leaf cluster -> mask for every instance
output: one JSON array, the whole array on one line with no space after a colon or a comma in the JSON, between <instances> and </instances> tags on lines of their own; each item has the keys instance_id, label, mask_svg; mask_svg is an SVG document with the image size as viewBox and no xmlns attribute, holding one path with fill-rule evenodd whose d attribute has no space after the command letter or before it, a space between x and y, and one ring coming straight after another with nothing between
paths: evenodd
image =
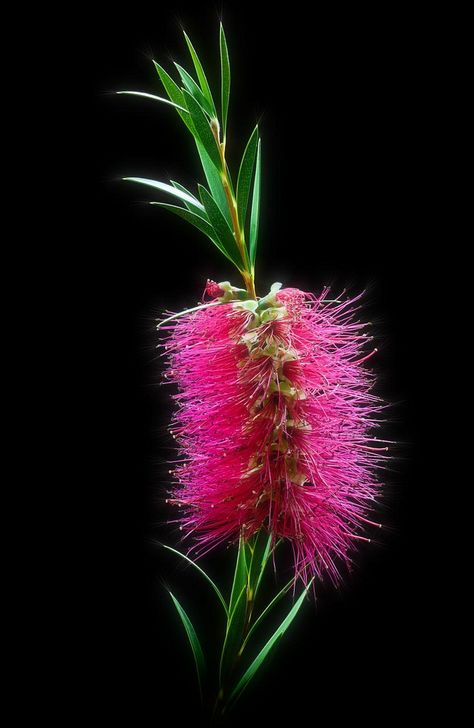
<instances>
[{"instance_id":1,"label":"leaf cluster","mask_svg":"<svg viewBox=\"0 0 474 728\"><path fill-rule=\"evenodd\" d=\"M253 281L258 238L260 205L261 167L261 142L257 125L253 130L243 152L235 186L225 158L231 83L231 75L228 48L222 23L219 35L220 57L220 104L216 105L204 68L188 35L183 33L192 63L192 69L188 70L175 62L176 80L157 62L153 61L160 82L167 97L140 91L119 91L118 93L142 97L173 108L194 140L206 181L206 186L198 183L196 192L192 192L176 181L163 182L140 177L126 177L125 180L145 185L173 197L173 204L159 200L151 202L182 218L206 235L225 257L248 279Z\"/></svg>"},{"instance_id":2,"label":"leaf cluster","mask_svg":"<svg viewBox=\"0 0 474 728\"><path fill-rule=\"evenodd\" d=\"M312 579L303 589L280 624L266 640L261 648L253 651L253 658L251 648L255 641L255 634L275 606L295 583L294 577L282 587L266 606L260 607L256 616L255 603L266 567L277 544L272 547L272 538L263 528L249 541L240 538L230 596L227 601L218 586L204 570L190 557L171 547L162 544L163 547L177 555L195 568L212 588L225 614L225 630L219 665L217 709L222 713L233 707L257 672L294 620L312 584ZM176 608L187 635L193 654L201 696L203 695L203 686L210 684L204 649L189 616L174 594L170 590L170 595Z\"/></svg>"}]
</instances>

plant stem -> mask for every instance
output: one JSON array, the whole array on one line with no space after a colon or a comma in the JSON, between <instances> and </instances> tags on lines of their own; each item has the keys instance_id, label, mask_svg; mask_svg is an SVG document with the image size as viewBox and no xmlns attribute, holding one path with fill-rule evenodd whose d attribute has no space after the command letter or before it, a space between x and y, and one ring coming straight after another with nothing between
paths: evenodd
<instances>
[{"instance_id":1,"label":"plant stem","mask_svg":"<svg viewBox=\"0 0 474 728\"><path fill-rule=\"evenodd\" d=\"M223 718L228 708L228 696L230 692L229 687L229 680L231 681L240 663L245 646L247 642L247 637L252 627L253 614L255 603L255 583L250 583L250 572L247 573L247 583L245 595L246 599L245 615L245 619L240 637L240 643L229 672L229 674L225 680L219 684L219 691L214 704L213 715L213 720L218 721ZM264 567L268 564L268 557ZM257 540L256 537L254 547Z\"/></svg>"},{"instance_id":2,"label":"plant stem","mask_svg":"<svg viewBox=\"0 0 474 728\"><path fill-rule=\"evenodd\" d=\"M211 128L220 152L222 166L221 175L221 179L231 217L235 240L241 256L244 268L241 272L247 292L252 299L256 300L256 294L253 268L251 270L245 242L244 234L240 225L238 215L237 204L232 191L227 164L225 157L225 141L220 142L220 130L217 118L211 121Z\"/></svg>"},{"instance_id":3,"label":"plant stem","mask_svg":"<svg viewBox=\"0 0 474 728\"><path fill-rule=\"evenodd\" d=\"M242 635L242 643L234 659L231 671L231 675L234 672L239 663L245 642L246 637L250 628L253 608L253 594L249 596L249 591L247 588L246 599L246 618L244 628ZM224 717L225 712L228 706L226 693L228 685L220 685L218 694L214 705L212 717L214 723L219 723Z\"/></svg>"}]
</instances>

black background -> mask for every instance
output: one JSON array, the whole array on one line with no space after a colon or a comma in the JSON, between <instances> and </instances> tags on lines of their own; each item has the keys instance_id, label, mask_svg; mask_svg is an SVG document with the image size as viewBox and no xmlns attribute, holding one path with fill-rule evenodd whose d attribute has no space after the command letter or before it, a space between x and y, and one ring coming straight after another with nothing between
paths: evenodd
<instances>
[{"instance_id":1,"label":"black background","mask_svg":"<svg viewBox=\"0 0 474 728\"><path fill-rule=\"evenodd\" d=\"M424 546L433 473L426 458L431 380L424 355L432 336L427 320L429 289L435 275L431 254L438 213L430 194L436 163L429 94L439 72L429 52L426 21L409 15L308 17L303 10L228 3L222 10L233 72L228 151L231 170L235 168L247 137L258 119L263 140L262 224L258 258L258 293L263 294L274 280L316 292L327 282L336 290L367 291L364 316L373 322L379 353L372 361L379 378L378 392L393 404L385 436L396 441L380 518L386 525L375 544L361 548L356 568L340 589L318 584L316 607L308 603L235 715L246 720L305 719L323 726L342 719L362 720L370 724L426 711L426 677L433 656L428 625L433 579ZM211 3L175 4L159 8L141 4L95 18L85 43L93 77L93 126L87 147L97 164L94 222L86 247L89 273L84 288L94 341L89 367L100 405L93 415L103 467L91 481L90 504L99 537L88 612L93 644L88 684L108 716L134 715L133 725L153 725L170 709L177 722L197 716L193 668L186 641L163 585L171 586L211 645L222 625L205 584L146 541L154 536L176 546L179 534L165 523L170 514L163 503L172 444L165 428L171 411L168 389L160 387L154 320L163 309L178 310L198 302L207 278L237 282L231 269L206 240L183 222L145 203L155 195L119 180L127 175L180 180L186 187L203 178L189 134L171 109L143 100L113 95L118 88L162 93L150 58L155 58L169 69L172 59L189 66L180 22L191 36L214 83L218 82L218 24L222 11ZM223 584L230 582L230 555L220 552L206 558L205 565Z\"/></svg>"}]
</instances>

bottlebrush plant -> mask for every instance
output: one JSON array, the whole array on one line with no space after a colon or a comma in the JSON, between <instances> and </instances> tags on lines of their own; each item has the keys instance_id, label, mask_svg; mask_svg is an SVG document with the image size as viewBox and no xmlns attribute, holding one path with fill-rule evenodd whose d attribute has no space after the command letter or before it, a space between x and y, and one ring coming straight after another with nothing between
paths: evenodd
<instances>
[{"instance_id":1,"label":"bottlebrush plant","mask_svg":"<svg viewBox=\"0 0 474 728\"><path fill-rule=\"evenodd\" d=\"M275 283L265 296L256 295L255 269L260 213L261 145L258 126L253 130L243 152L235 185L226 160L231 74L226 40L222 24L220 30L221 89L219 114L204 69L188 36L184 34L196 75L175 64L180 80L179 86L157 62L153 63L168 98L134 90L118 92L147 98L172 107L194 139L208 186L197 184L197 195L176 181L164 182L137 177L123 178L171 195L175 204L159 201L150 202L183 218L204 233L239 272L245 287L207 281L203 303L188 310L168 315L159 321L161 352L166 362L165 380L175 385L175 412L170 430L181 455L174 468L167 501L188 545L186 553L164 546L196 569L213 589L224 612L222 649L216 679L206 674L204 650L189 616L174 594L170 594L187 634L195 660L201 696L212 705L215 718L227 714L298 613L312 585L326 573L337 584L343 564L350 565L357 541L369 541L364 529L380 526L370 518L380 488L377 476L388 448L372 435L383 403L373 394L374 376L365 363L377 349L367 350L366 325L357 319L360 296L350 299L333 298L326 287L317 295ZM236 560L232 589L228 599L198 563L198 558L216 546L235 544ZM294 567L290 579L266 605L260 603L260 585L269 562L277 568L276 550L282 541L291 545ZM292 601L286 617L258 651L254 647L254 635L272 609L287 594Z\"/></svg>"}]
</instances>

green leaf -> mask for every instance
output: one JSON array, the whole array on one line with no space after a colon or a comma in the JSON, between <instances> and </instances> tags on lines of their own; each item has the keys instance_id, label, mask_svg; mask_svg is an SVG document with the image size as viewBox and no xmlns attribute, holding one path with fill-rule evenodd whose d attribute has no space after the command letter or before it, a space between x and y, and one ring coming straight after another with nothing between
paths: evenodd
<instances>
[{"instance_id":1,"label":"green leaf","mask_svg":"<svg viewBox=\"0 0 474 728\"><path fill-rule=\"evenodd\" d=\"M172 592L168 589L170 595L181 619L189 640L193 654L196 667L200 694L202 699L203 695L202 688L205 679L206 669L204 654L195 630L188 616L183 608Z\"/></svg>"},{"instance_id":2,"label":"green leaf","mask_svg":"<svg viewBox=\"0 0 474 728\"><path fill-rule=\"evenodd\" d=\"M232 222L227 200L223 187L220 174L202 145L198 139L196 139L196 144L202 165L210 191L222 214L231 227Z\"/></svg>"},{"instance_id":3,"label":"green leaf","mask_svg":"<svg viewBox=\"0 0 474 728\"><path fill-rule=\"evenodd\" d=\"M298 599L286 617L275 631L241 678L232 692L229 699L230 702L235 702L240 696L242 692L256 673L273 647L284 634L292 622L298 612L309 589L313 580L312 578L308 585L303 591Z\"/></svg>"},{"instance_id":4,"label":"green leaf","mask_svg":"<svg viewBox=\"0 0 474 728\"><path fill-rule=\"evenodd\" d=\"M220 25L220 48L221 70L221 113L223 132L223 138L225 139L226 135L228 111L230 92L230 85L231 81L229 55L226 39L222 23Z\"/></svg>"},{"instance_id":5,"label":"green leaf","mask_svg":"<svg viewBox=\"0 0 474 728\"><path fill-rule=\"evenodd\" d=\"M239 270L243 270L244 265L233 234L227 221L224 217L215 201L205 188L199 185L199 192L210 222L216 232L221 243L227 253Z\"/></svg>"},{"instance_id":6,"label":"green leaf","mask_svg":"<svg viewBox=\"0 0 474 728\"><path fill-rule=\"evenodd\" d=\"M271 610L280 600L287 592L291 586L294 582L293 577L277 594L265 608L258 617L253 624L248 632L241 648L240 653L241 654L246 646L250 638L254 632Z\"/></svg>"},{"instance_id":7,"label":"green leaf","mask_svg":"<svg viewBox=\"0 0 474 728\"><path fill-rule=\"evenodd\" d=\"M212 194L225 218L226 218L231 225L231 218L221 180L219 172L211 160L199 138L196 131L191 117L189 113L184 114L178 110L178 112L192 134L193 134L207 182ZM174 81L160 65L154 61L154 64L166 91L172 100L177 104L184 105L184 100L183 93Z\"/></svg>"},{"instance_id":8,"label":"green leaf","mask_svg":"<svg viewBox=\"0 0 474 728\"><path fill-rule=\"evenodd\" d=\"M213 116L213 111L208 101L195 81L185 69L177 63L174 63L180 75L182 81L187 90L195 99L204 111L211 117Z\"/></svg>"},{"instance_id":9,"label":"green leaf","mask_svg":"<svg viewBox=\"0 0 474 728\"><path fill-rule=\"evenodd\" d=\"M250 259L253 270L255 266L256 253L258 238L259 217L260 205L261 168L261 140L259 139L258 143L256 167L255 173L252 204L250 224Z\"/></svg>"},{"instance_id":10,"label":"green leaf","mask_svg":"<svg viewBox=\"0 0 474 728\"><path fill-rule=\"evenodd\" d=\"M164 69L155 61L153 61L156 70L164 87L166 92L171 100L178 106L184 107L184 100L182 92L174 81ZM189 113L183 112L177 109L179 115L191 133L195 136L195 131L193 123Z\"/></svg>"},{"instance_id":11,"label":"green leaf","mask_svg":"<svg viewBox=\"0 0 474 728\"><path fill-rule=\"evenodd\" d=\"M188 35L183 31L186 42L191 56L202 91L213 111L213 115L217 116L213 99L210 88L201 63Z\"/></svg>"},{"instance_id":12,"label":"green leaf","mask_svg":"<svg viewBox=\"0 0 474 728\"><path fill-rule=\"evenodd\" d=\"M186 107L189 111L197 135L205 150L216 167L220 170L222 165L220 154L216 141L207 118L198 103L188 91L184 90L182 91Z\"/></svg>"},{"instance_id":13,"label":"green leaf","mask_svg":"<svg viewBox=\"0 0 474 728\"><path fill-rule=\"evenodd\" d=\"M165 544L160 543L161 546L179 556L193 566L208 582L214 590L226 613L228 616L228 610L227 605L222 594L216 584L200 566L186 555L175 549ZM196 310L202 306L196 307Z\"/></svg>"},{"instance_id":14,"label":"green leaf","mask_svg":"<svg viewBox=\"0 0 474 728\"><path fill-rule=\"evenodd\" d=\"M240 647L245 624L247 604L246 594L247 592L247 577L248 573L246 559L245 542L242 536L239 541L239 546L238 550L229 606L229 616L227 624L226 634L221 655L219 674L221 684L231 669Z\"/></svg>"},{"instance_id":15,"label":"green leaf","mask_svg":"<svg viewBox=\"0 0 474 728\"><path fill-rule=\"evenodd\" d=\"M177 189L185 193L196 201L192 203L183 199L186 208L208 221L207 214L199 202L192 193L188 190L182 185L176 181L170 180L171 184Z\"/></svg>"},{"instance_id":16,"label":"green leaf","mask_svg":"<svg viewBox=\"0 0 474 728\"><path fill-rule=\"evenodd\" d=\"M237 184L237 204L239 221L242 230L245 230L246 216L249 196L255 159L257 150L258 140L258 126L256 126L251 135L245 149L240 166Z\"/></svg>"},{"instance_id":17,"label":"green leaf","mask_svg":"<svg viewBox=\"0 0 474 728\"><path fill-rule=\"evenodd\" d=\"M228 253L221 242L213 227L202 217L187 209L181 207L159 202L151 202L150 204L159 206L173 213L189 222L206 235L227 258L235 265L238 265Z\"/></svg>"},{"instance_id":18,"label":"green leaf","mask_svg":"<svg viewBox=\"0 0 474 728\"><path fill-rule=\"evenodd\" d=\"M181 311L170 316L164 319L160 320L156 327L157 329L161 328L165 324L169 322L193 312L203 309L219 305L223 305L223 302L218 301L214 301L207 304L200 304L197 306ZM227 605L226 610L227 612Z\"/></svg>"},{"instance_id":19,"label":"green leaf","mask_svg":"<svg viewBox=\"0 0 474 728\"><path fill-rule=\"evenodd\" d=\"M150 187L155 188L173 195L186 203L192 204L194 206L204 212L204 207L197 199L188 193L168 184L153 180L135 177L124 177L123 181L130 181L145 185Z\"/></svg>"},{"instance_id":20,"label":"green leaf","mask_svg":"<svg viewBox=\"0 0 474 728\"><path fill-rule=\"evenodd\" d=\"M235 605L243 587L247 585L247 565L245 551L245 540L240 536L236 563L229 606L229 612L231 613Z\"/></svg>"},{"instance_id":21,"label":"green leaf","mask_svg":"<svg viewBox=\"0 0 474 728\"><path fill-rule=\"evenodd\" d=\"M271 551L272 535L267 533L265 529L261 528L257 534L254 542L252 556L250 563L249 574L249 587L251 591L251 597L254 601Z\"/></svg>"},{"instance_id":22,"label":"green leaf","mask_svg":"<svg viewBox=\"0 0 474 728\"><path fill-rule=\"evenodd\" d=\"M178 111L184 122L193 135L206 179L212 194L226 220L231 224L231 219L229 209L219 173L205 149L196 131L191 117L189 113L183 114ZM173 80L159 64L153 61L158 74L167 93L171 100L180 105L185 104L184 100L183 93Z\"/></svg>"},{"instance_id":23,"label":"green leaf","mask_svg":"<svg viewBox=\"0 0 474 728\"><path fill-rule=\"evenodd\" d=\"M134 91L130 91L126 90L124 91L117 91L116 93L119 95L130 95L148 98L154 100L170 105L184 113L189 114L188 110L184 107L167 99L154 95L144 92Z\"/></svg>"},{"instance_id":24,"label":"green leaf","mask_svg":"<svg viewBox=\"0 0 474 728\"><path fill-rule=\"evenodd\" d=\"M247 601L245 597L246 593L246 586L244 584L232 611L229 614L229 619L227 625L226 633L222 650L219 668L219 677L220 683L224 682L232 668L240 648L245 625Z\"/></svg>"}]
</instances>

